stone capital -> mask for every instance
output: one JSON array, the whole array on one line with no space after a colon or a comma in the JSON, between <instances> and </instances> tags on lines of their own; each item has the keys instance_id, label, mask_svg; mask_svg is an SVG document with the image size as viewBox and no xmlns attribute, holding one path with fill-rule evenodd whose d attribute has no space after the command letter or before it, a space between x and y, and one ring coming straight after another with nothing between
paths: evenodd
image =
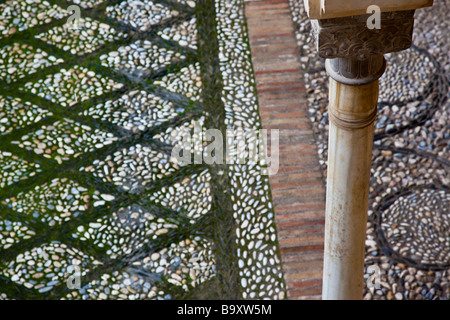
<instances>
[{"instance_id":1,"label":"stone capital","mask_svg":"<svg viewBox=\"0 0 450 320\"><path fill-rule=\"evenodd\" d=\"M318 54L324 58L329 59L326 64L327 70L331 77L342 83L352 85L363 85L377 80L384 72L386 64L383 55L387 53L405 50L411 47L414 21L414 10L380 13L381 23L380 29L369 29L367 25L370 14L317 20L311 20L315 37Z\"/></svg>"},{"instance_id":2,"label":"stone capital","mask_svg":"<svg viewBox=\"0 0 450 320\"><path fill-rule=\"evenodd\" d=\"M408 11L401 11L381 13L381 29L368 29L367 22L370 16L369 14L339 18L335 18L318 20L311 20L316 41L318 53L321 57L329 59L334 58L355 58L359 60L364 60L373 55L382 55L386 53L399 51L407 49L411 46L414 20L414 10Z\"/></svg>"}]
</instances>

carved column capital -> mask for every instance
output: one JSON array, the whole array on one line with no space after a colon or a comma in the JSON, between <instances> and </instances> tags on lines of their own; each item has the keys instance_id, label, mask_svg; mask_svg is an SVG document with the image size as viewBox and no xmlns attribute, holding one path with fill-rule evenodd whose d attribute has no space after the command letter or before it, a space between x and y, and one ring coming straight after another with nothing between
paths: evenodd
<instances>
[{"instance_id":1,"label":"carved column capital","mask_svg":"<svg viewBox=\"0 0 450 320\"><path fill-rule=\"evenodd\" d=\"M370 14L338 18L311 20L316 41L317 49L319 56L328 59L326 66L331 77L339 82L351 85L362 85L377 80L385 71L385 62L383 56L386 53L399 51L407 49L411 46L414 20L414 10L401 11L381 13L381 29L368 29L367 24Z\"/></svg>"},{"instance_id":2,"label":"carved column capital","mask_svg":"<svg viewBox=\"0 0 450 320\"><path fill-rule=\"evenodd\" d=\"M362 61L372 55L378 55L407 49L411 46L414 20L414 10L408 11L401 11L380 13L381 17L381 29L368 29L367 22L370 16L369 14L339 18L316 20L311 20L318 50L319 55L324 58L356 58Z\"/></svg>"}]
</instances>

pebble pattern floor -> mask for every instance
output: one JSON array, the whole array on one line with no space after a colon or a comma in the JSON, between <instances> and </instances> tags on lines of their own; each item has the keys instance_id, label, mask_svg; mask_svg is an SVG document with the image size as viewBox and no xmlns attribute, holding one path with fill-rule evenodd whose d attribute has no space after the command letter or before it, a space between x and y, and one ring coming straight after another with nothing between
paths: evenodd
<instances>
[{"instance_id":1,"label":"pebble pattern floor","mask_svg":"<svg viewBox=\"0 0 450 320\"><path fill-rule=\"evenodd\" d=\"M449 30L445 1L436 1L434 7L417 11L413 47L408 51L387 55L388 68L380 83L379 113L376 124L370 199L369 219L367 227L364 300L389 299L450 299L449 272L450 254L448 250L450 237L449 215L450 209L448 189L449 180L448 73L448 44L440 38L441 33ZM270 178L289 299L320 299L323 251L324 193L326 182L328 130L328 80L323 61L317 55L309 21L300 0L247 0L246 11L261 113L264 128L278 127L290 138L280 142L280 150L284 150L279 173Z\"/></svg>"},{"instance_id":2,"label":"pebble pattern floor","mask_svg":"<svg viewBox=\"0 0 450 320\"><path fill-rule=\"evenodd\" d=\"M0 299L320 299L327 154L327 76L321 59L317 58L302 0L73 0L0 1ZM414 46L409 51L388 55L388 70L383 78L375 136L366 253L366 281L379 274L380 287L364 288L364 299L450 299L449 207L448 44L448 10L444 0L416 13ZM278 129L280 133L280 167L277 175L267 176L265 162L225 165L188 164L170 156L174 147L188 146L194 156L210 151L201 139L207 128L216 128L225 135L226 129ZM75 30L70 22L69 4L80 7L80 20Z\"/></svg>"},{"instance_id":3,"label":"pebble pattern floor","mask_svg":"<svg viewBox=\"0 0 450 320\"><path fill-rule=\"evenodd\" d=\"M225 137L227 133L261 128L244 12L244 2L239 0L216 1L84 0L71 1L55 0L0 1L0 183L0 299L286 299L286 290L265 158L252 159L241 163L234 157L225 163L192 163L184 155L218 155L221 148L209 149L208 129L216 129ZM79 9L80 19L73 24L69 4ZM250 136L246 143L262 146L262 138ZM239 156L249 160L250 149L241 147Z\"/></svg>"},{"instance_id":4,"label":"pebble pattern floor","mask_svg":"<svg viewBox=\"0 0 450 320\"><path fill-rule=\"evenodd\" d=\"M391 300L421 300L450 299L450 201L449 187L450 179L449 82L449 44L444 35L450 32L448 1L436 0L433 7L416 10L413 45L409 50L386 55L387 69L380 81L380 91L373 149L366 245L365 273L366 285L363 299L372 300L386 299ZM289 0L298 48L301 73L304 77L307 99L308 116L312 122L322 172L326 177L328 134L328 81L323 59L318 58L311 29L302 1ZM378 288L374 285L377 278Z\"/></svg>"}]
</instances>

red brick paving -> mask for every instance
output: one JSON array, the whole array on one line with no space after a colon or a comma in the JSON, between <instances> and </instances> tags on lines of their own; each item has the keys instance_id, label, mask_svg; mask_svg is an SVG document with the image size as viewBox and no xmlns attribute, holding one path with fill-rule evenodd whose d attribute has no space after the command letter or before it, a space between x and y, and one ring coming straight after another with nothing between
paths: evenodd
<instances>
[{"instance_id":1,"label":"red brick paving","mask_svg":"<svg viewBox=\"0 0 450 320\"><path fill-rule=\"evenodd\" d=\"M278 174L269 177L271 186L284 273L287 286L288 300L321 299L325 212L325 188L312 129L312 125L307 115L307 105L304 81L299 62L299 52L294 34L294 29L288 0L246 0L246 14L254 68L263 129L280 129L280 163Z\"/></svg>"}]
</instances>

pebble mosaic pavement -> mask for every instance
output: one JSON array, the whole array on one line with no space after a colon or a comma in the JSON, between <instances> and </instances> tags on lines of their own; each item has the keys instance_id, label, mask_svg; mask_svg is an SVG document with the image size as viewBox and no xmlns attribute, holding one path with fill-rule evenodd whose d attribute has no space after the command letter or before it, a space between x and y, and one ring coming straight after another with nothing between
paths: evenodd
<instances>
[{"instance_id":1,"label":"pebble mosaic pavement","mask_svg":"<svg viewBox=\"0 0 450 320\"><path fill-rule=\"evenodd\" d=\"M379 287L364 288L364 299L371 300L385 299L392 300L421 300L450 299L450 174L450 148L449 57L449 44L445 36L450 30L448 0L435 0L433 7L416 10L412 48L404 51L386 55L387 69L380 81L380 91L373 149L366 244L365 279L373 284L378 279ZM310 23L305 13L302 1L289 0L295 28L295 35L300 52L299 59L305 80L309 116L312 122L322 171L326 176L328 135L328 82L323 60L317 56Z\"/></svg>"},{"instance_id":2,"label":"pebble mosaic pavement","mask_svg":"<svg viewBox=\"0 0 450 320\"><path fill-rule=\"evenodd\" d=\"M269 184L264 161L230 165L188 164L171 159L172 148L186 142L175 139L185 133L193 133L190 143L195 146L200 135L193 131L196 127L220 129L261 128L242 1L126 0L77 0L72 2L60 0L0 1L0 299L284 299L286 295ZM77 5L80 9L79 28L74 30L68 5ZM202 143L194 152L206 150Z\"/></svg>"},{"instance_id":3,"label":"pebble mosaic pavement","mask_svg":"<svg viewBox=\"0 0 450 320\"><path fill-rule=\"evenodd\" d=\"M275 220L278 213L272 204L280 201L259 163L240 165L188 165L169 158L171 150L185 142L173 140L185 132L193 133L190 143L195 146L195 127L217 128L224 134L227 128L262 128L258 99L263 91L255 82L243 0L152 0L36 0L14 1L0 1L0 299L180 299L193 298L216 299L289 299L289 273L283 275L282 258ZM376 266L381 274L381 288L364 288L364 299L450 299L449 207L448 44L443 39L448 27L446 1L435 1L436 6L416 12L414 47L404 52L387 55L389 67L381 80L381 94L375 135L365 267ZM289 3L299 51L299 72L304 78L304 97L315 138L321 170L326 177L327 138L327 79L322 60L317 57L301 0L263 1L269 6ZM81 8L80 30L72 30L67 7L74 4ZM314 293L300 298L318 298L317 285L305 272L296 282L314 286ZM67 284L76 269L81 271L81 289L69 289ZM366 281L373 275L366 269Z\"/></svg>"}]
</instances>

